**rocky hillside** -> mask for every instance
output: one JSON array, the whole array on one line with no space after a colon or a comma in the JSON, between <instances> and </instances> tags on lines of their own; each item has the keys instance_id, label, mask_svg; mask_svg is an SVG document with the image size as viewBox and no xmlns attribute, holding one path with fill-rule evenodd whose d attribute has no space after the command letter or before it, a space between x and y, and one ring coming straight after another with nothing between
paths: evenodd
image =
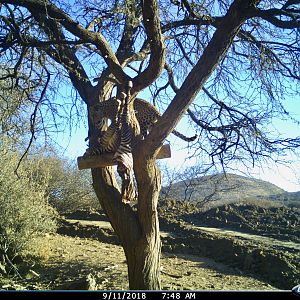
<instances>
[{"instance_id":1,"label":"rocky hillside","mask_svg":"<svg viewBox=\"0 0 300 300\"><path fill-rule=\"evenodd\" d=\"M191 179L178 182L168 187L164 187L162 190L162 198L172 198L176 200L188 200L195 203L207 200L212 201L217 201L220 203L230 203L247 200L273 200L281 202L291 200L296 201L300 201L300 192L296 193L289 193L275 185L265 181L248 177L241 176L233 174L216 174L218 175L206 176L202 176L198 178Z\"/></svg>"},{"instance_id":2,"label":"rocky hillside","mask_svg":"<svg viewBox=\"0 0 300 300\"><path fill-rule=\"evenodd\" d=\"M285 199L286 201L295 202L295 204L298 203L298 206L296 207L300 207L300 191L296 192L287 193L289 192L287 192L285 196L286 197Z\"/></svg>"}]
</instances>

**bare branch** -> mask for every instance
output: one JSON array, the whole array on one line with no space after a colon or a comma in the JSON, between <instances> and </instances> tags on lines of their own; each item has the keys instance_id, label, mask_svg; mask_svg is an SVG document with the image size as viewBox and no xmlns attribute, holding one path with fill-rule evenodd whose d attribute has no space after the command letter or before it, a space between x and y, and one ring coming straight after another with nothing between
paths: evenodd
<instances>
[{"instance_id":1,"label":"bare branch","mask_svg":"<svg viewBox=\"0 0 300 300\"><path fill-rule=\"evenodd\" d=\"M129 78L124 72L118 60L113 51L104 37L101 33L87 30L76 21L71 18L65 13L56 6L48 1L36 0L0 0L0 4L3 3L7 3L22 6L26 8L30 11L38 14L42 13L56 20L66 28L69 32L88 43L94 44L101 52L102 56L114 75L118 81L123 82L127 81Z\"/></svg>"},{"instance_id":2,"label":"bare branch","mask_svg":"<svg viewBox=\"0 0 300 300\"><path fill-rule=\"evenodd\" d=\"M136 94L143 89L151 84L160 74L163 69L164 65L165 57L165 48L161 31L158 5L156 0L145 0L147 1L142 1L143 21L145 29L149 43L151 51L148 67L139 75L132 81L134 85L132 91L133 94Z\"/></svg>"},{"instance_id":3,"label":"bare branch","mask_svg":"<svg viewBox=\"0 0 300 300\"><path fill-rule=\"evenodd\" d=\"M235 36L238 32L241 26L247 17L247 10L260 1L244 1L236 0L231 6L202 55L198 62L186 78L181 87L178 91L175 97L159 121L154 126L148 137L146 138L145 143L149 154L153 155L157 149L168 135L171 132L203 86L205 82L217 66L218 62L223 58L231 44Z\"/></svg>"},{"instance_id":4,"label":"bare branch","mask_svg":"<svg viewBox=\"0 0 300 300\"><path fill-rule=\"evenodd\" d=\"M51 76L49 71L48 71L46 67L45 66L46 76L47 74L46 82L41 93L39 100L36 102L34 110L30 118L30 129L31 135L30 140L27 146L27 147L19 160L17 166L15 170L15 174L19 177L18 172L18 170L23 160L26 156L35 138L35 128L37 116L38 109L46 93L50 80Z\"/></svg>"},{"instance_id":5,"label":"bare branch","mask_svg":"<svg viewBox=\"0 0 300 300\"><path fill-rule=\"evenodd\" d=\"M259 17L269 22L275 26L281 28L289 29L298 28L300 27L299 14L299 10L289 9L290 10L282 9L277 9L261 10L257 8L252 8L252 16L255 17L253 16ZM283 20L277 17L279 16L291 19L289 20ZM300 3L299 1L298 4Z\"/></svg>"},{"instance_id":6,"label":"bare branch","mask_svg":"<svg viewBox=\"0 0 300 300\"><path fill-rule=\"evenodd\" d=\"M272 58L288 72L289 76L297 80L300 80L300 76L299 76L292 71L276 54L276 53L266 46L265 45L263 41L260 41L258 40L250 33L244 30L240 30L239 36L253 44L260 50L258 51L265 53L268 57L272 59ZM300 50L295 48L295 50Z\"/></svg>"}]
</instances>

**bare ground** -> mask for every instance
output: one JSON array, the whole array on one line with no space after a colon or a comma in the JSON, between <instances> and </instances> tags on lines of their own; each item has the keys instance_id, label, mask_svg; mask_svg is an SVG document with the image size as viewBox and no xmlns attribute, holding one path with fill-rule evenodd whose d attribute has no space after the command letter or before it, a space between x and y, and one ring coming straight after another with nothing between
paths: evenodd
<instances>
[{"instance_id":1,"label":"bare ground","mask_svg":"<svg viewBox=\"0 0 300 300\"><path fill-rule=\"evenodd\" d=\"M299 212L282 208L263 208L255 206L225 206L202 213L193 206L173 201L160 208L160 217L162 241L161 274L162 290L263 290L290 289L300 282L299 241ZM82 216L77 213L63 221L57 233L37 238L32 243L28 251L24 253L25 263L20 268L21 278L8 278L0 277L0 289L8 289L51 290L55 289L68 290L73 289L123 290L128 290L127 267L124 254L119 242L106 218L103 214L88 214L84 212Z\"/></svg>"},{"instance_id":2,"label":"bare ground","mask_svg":"<svg viewBox=\"0 0 300 300\"><path fill-rule=\"evenodd\" d=\"M1 289L40 289L46 290L59 289L83 289L92 288L85 282L94 281L93 288L108 290L128 290L127 267L124 254L121 246L103 242L96 238L71 237L67 235L55 234L38 238L33 243L30 251L26 253L27 260L33 260L30 269L26 270L24 279L6 280L0 280ZM252 277L235 268L232 268L208 258L189 254L163 252L161 261L162 269L162 289L167 290L271 290L277 289L261 280ZM83 225L87 230L90 225L94 230L96 225L104 229L110 228L109 224L103 222L71 221L79 226ZM38 257L40 263L34 263Z\"/></svg>"}]
</instances>

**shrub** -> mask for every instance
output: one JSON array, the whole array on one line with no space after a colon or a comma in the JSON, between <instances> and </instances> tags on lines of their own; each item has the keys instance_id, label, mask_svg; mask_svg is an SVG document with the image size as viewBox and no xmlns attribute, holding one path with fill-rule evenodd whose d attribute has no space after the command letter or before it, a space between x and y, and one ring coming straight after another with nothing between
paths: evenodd
<instances>
[{"instance_id":1,"label":"shrub","mask_svg":"<svg viewBox=\"0 0 300 300\"><path fill-rule=\"evenodd\" d=\"M56 212L48 203L45 189L47 178L44 178L45 183L37 182L32 179L32 171L28 166L25 168L21 166L18 171L18 177L14 172L17 163L19 159L18 155L7 149L2 143L0 146L0 162L1 166L0 181L0 265L2 273L9 273L15 269L15 260L27 246L31 239L43 233L53 232L56 228Z\"/></svg>"},{"instance_id":2,"label":"shrub","mask_svg":"<svg viewBox=\"0 0 300 300\"><path fill-rule=\"evenodd\" d=\"M43 183L47 177L47 185L46 189L48 196L49 202L60 214L66 214L74 212L78 210L99 210L101 207L92 187L90 170L79 171L74 163L67 159L63 158L54 152L55 153L45 153L37 155L33 158L31 158L30 162L35 170L35 181Z\"/></svg>"}]
</instances>

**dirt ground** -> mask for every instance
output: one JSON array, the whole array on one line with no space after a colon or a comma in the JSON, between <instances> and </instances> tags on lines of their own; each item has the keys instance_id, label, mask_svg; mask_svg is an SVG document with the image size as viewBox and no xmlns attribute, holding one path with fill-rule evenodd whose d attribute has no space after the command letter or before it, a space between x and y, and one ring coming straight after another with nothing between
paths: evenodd
<instances>
[{"instance_id":1,"label":"dirt ground","mask_svg":"<svg viewBox=\"0 0 300 300\"><path fill-rule=\"evenodd\" d=\"M173 238L168 236L164 242L165 250L198 255L212 258L229 266L234 266L245 272L253 274L279 289L289 289L300 283L300 263L299 259L300 247L299 224L300 216L299 211L278 207L262 207L255 205L225 205L202 213L187 203L181 202L171 203L162 207L160 213L162 230L173 233Z\"/></svg>"},{"instance_id":2,"label":"dirt ground","mask_svg":"<svg viewBox=\"0 0 300 300\"><path fill-rule=\"evenodd\" d=\"M38 265L33 263L23 280L15 280L13 284L11 281L0 280L1 284L1 289L31 289L35 290L70 289L88 289L88 280L95 282L94 287L100 290L128 290L127 267L124 254L121 246L117 245L104 243L92 238L84 238L65 236L56 234L47 236L35 240L29 257L39 257L41 261ZM162 268L162 289L167 290L274 290L276 288L264 282L246 275L240 271L216 262L214 260L194 255L167 253L163 253L161 262Z\"/></svg>"},{"instance_id":3,"label":"dirt ground","mask_svg":"<svg viewBox=\"0 0 300 300\"><path fill-rule=\"evenodd\" d=\"M267 290L290 289L300 280L299 271L299 212L280 210L280 218L274 218L263 227L260 221L269 217L269 211L255 207L227 207L217 210L212 210L205 215L207 220L217 220L223 226L227 223L227 228L210 227L202 223L203 216L195 212L195 207L178 204L167 205L160 210L162 243L161 272L162 290ZM15 289L42 290L51 290L55 289L64 290L128 290L127 268L124 253L110 225L103 214L98 214L78 215L70 216L62 222L57 233L40 237L34 240L28 250L24 253L25 263L19 270L22 277L6 278L0 276L0 289L5 290ZM258 224L241 232L236 229L234 224L239 224L239 229L243 229L244 224ZM277 232L272 229L270 234L264 229L272 223ZM278 215L278 210L272 209L270 213ZM251 223L246 215L251 213ZM290 225L292 230L284 231ZM215 221L212 225L219 225Z\"/></svg>"},{"instance_id":4,"label":"dirt ground","mask_svg":"<svg viewBox=\"0 0 300 300\"><path fill-rule=\"evenodd\" d=\"M26 271L23 279L6 280L0 278L1 289L17 289L44 290L61 289L65 290L72 289L128 290L127 267L122 247L113 243L105 243L96 238L73 237L68 235L55 234L38 238L31 244L31 250L26 253L27 260L32 262L31 266ZM161 261L162 289L167 290L273 290L277 288L265 282L252 277L235 268L232 268L208 258L188 254L163 252ZM96 225L103 229L108 229L109 225L105 222L76 221L72 220L71 224L84 227L88 233L88 228L93 227L93 233ZM39 258L39 263L36 263L36 258Z\"/></svg>"}]
</instances>

